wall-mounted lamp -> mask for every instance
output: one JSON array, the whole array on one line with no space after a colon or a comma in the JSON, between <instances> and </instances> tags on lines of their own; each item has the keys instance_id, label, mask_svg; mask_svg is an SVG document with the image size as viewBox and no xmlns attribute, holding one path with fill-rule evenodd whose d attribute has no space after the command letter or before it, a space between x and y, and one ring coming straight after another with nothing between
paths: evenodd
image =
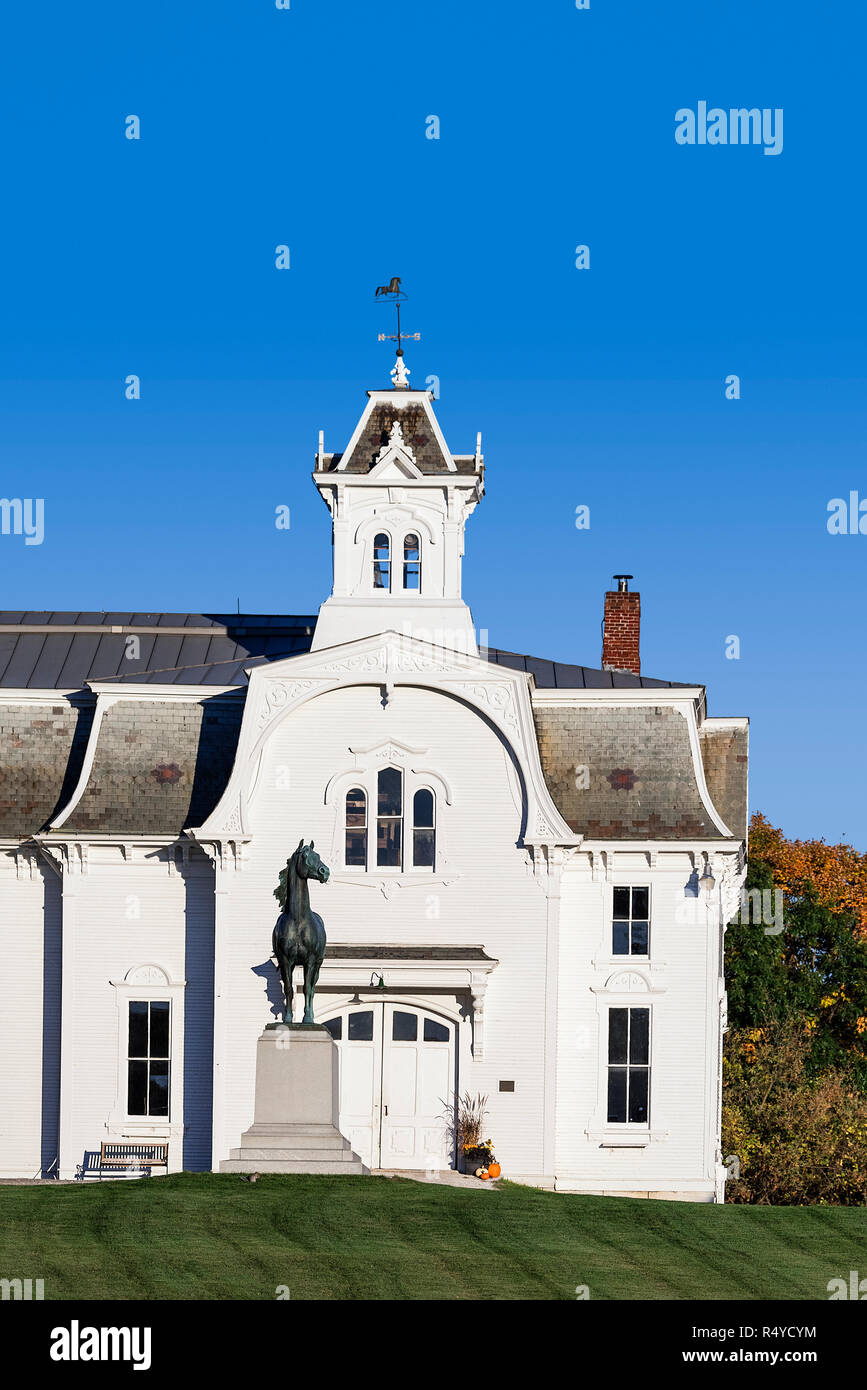
<instances>
[{"instance_id":1,"label":"wall-mounted lamp","mask_svg":"<svg viewBox=\"0 0 867 1390\"><path fill-rule=\"evenodd\" d=\"M716 880L711 869L710 861L706 860L703 874L700 880L700 886L709 897L716 885Z\"/></svg>"}]
</instances>

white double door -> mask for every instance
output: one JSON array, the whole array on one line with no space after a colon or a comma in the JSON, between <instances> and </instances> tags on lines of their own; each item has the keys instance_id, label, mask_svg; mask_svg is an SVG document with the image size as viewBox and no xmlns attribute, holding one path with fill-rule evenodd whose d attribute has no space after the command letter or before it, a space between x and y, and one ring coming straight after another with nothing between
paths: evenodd
<instances>
[{"instance_id":1,"label":"white double door","mask_svg":"<svg viewBox=\"0 0 867 1390\"><path fill-rule=\"evenodd\" d=\"M374 1168L409 1169L447 1168L452 1166L453 1152L447 1117L456 1093L455 1050L455 1024L416 1005L377 1001L345 1007L323 1021L337 1043L340 1056L340 1129L367 1166Z\"/></svg>"}]
</instances>

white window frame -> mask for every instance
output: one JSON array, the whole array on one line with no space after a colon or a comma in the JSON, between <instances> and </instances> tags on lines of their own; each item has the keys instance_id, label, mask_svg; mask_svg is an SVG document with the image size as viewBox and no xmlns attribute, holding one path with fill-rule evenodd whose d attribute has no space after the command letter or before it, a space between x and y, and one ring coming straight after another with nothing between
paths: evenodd
<instances>
[{"instance_id":1,"label":"white window frame","mask_svg":"<svg viewBox=\"0 0 867 1390\"><path fill-rule=\"evenodd\" d=\"M438 804L437 793L434 787L424 782L420 782L413 790L409 809L410 813L409 817L405 816L405 821L410 820L408 843L411 839L410 853L411 863L406 867L413 872L430 874L436 872L438 851ZM415 834L417 829L431 830L433 835L433 862L431 866L415 865ZM431 795L433 806L433 822L431 827L416 827L415 816L415 798L420 791L427 791Z\"/></svg>"},{"instance_id":2,"label":"white window frame","mask_svg":"<svg viewBox=\"0 0 867 1390\"><path fill-rule=\"evenodd\" d=\"M650 1112L656 1115L653 1126L630 1122L608 1122L608 1015L611 1008L643 1007L651 1009L649 1052L651 1074L655 1069L654 1051L657 1047L660 1029L664 1029L665 1005L662 1001L667 992L667 984L653 983L648 963L639 958L640 964L630 964L628 957L617 957L615 970L603 984L591 986L596 1008L595 1041L597 1089L596 1104L585 1133L591 1143L598 1148L644 1148L652 1142L663 1142L669 1137L669 1132L660 1121L660 1106ZM649 1111L653 1102L649 1095Z\"/></svg>"},{"instance_id":3,"label":"white window frame","mask_svg":"<svg viewBox=\"0 0 867 1390\"><path fill-rule=\"evenodd\" d=\"M423 574L422 535L418 529L409 529L404 533L401 546L401 592L405 595L415 595L420 597L422 592ZM406 583L406 569L407 563L417 564L418 572L418 584L416 588L409 588ZM414 536L417 544L418 560L407 562L406 557L406 544L409 536Z\"/></svg>"},{"instance_id":4,"label":"white window frame","mask_svg":"<svg viewBox=\"0 0 867 1390\"><path fill-rule=\"evenodd\" d=\"M649 1131L651 1126L652 1106L652 1057L654 1024L653 1009L649 1002L609 1003L606 1010L606 1024L604 1057L605 1073L605 1121L607 1126L626 1131ZM631 1011L640 1009L648 1014L648 1032L647 1065L628 1061L632 1026ZM627 1117L624 1121L611 1120L608 1116L608 1100L610 1075L611 1069L625 1069L627 1073L626 1107ZM628 1118L630 1081L629 1074L631 1070L647 1071L647 1119L640 1121L633 1121ZM627 1061L623 1063L611 1063L609 1058L611 1015L614 1010L627 1011Z\"/></svg>"},{"instance_id":5,"label":"white window frame","mask_svg":"<svg viewBox=\"0 0 867 1390\"><path fill-rule=\"evenodd\" d=\"M173 980L167 968L153 962L146 962L130 968L122 980L110 981L115 991L116 1015L117 1076L115 1101L105 1125L105 1137L110 1140L135 1139L169 1139L169 1172L183 1171L184 1106L183 1087L184 1065L184 1004L186 980ZM129 1003L133 1001L168 1001L170 1006L169 1117L129 1115L128 1110L128 1049Z\"/></svg>"},{"instance_id":6,"label":"white window frame","mask_svg":"<svg viewBox=\"0 0 867 1390\"><path fill-rule=\"evenodd\" d=\"M325 802L332 810L334 818L331 854L332 880L377 882L397 879L420 884L442 882L444 874L452 881L456 873L448 865L446 849L447 825L447 809L453 802L451 787L441 775L425 765L406 765L413 752L424 754L426 750L396 749L392 743L367 750L358 768L337 773L329 780L325 793ZM403 861L401 866L380 866L376 864L377 775L385 766L393 766L403 773ZM412 863L412 840L407 850L407 834L412 837L414 827L412 813L414 797L417 790L429 790L434 798L434 867L415 867ZM367 819L368 835L366 867L346 865L346 795L354 787L362 788L367 798ZM387 749L393 756L381 756Z\"/></svg>"},{"instance_id":7,"label":"white window frame","mask_svg":"<svg viewBox=\"0 0 867 1390\"><path fill-rule=\"evenodd\" d=\"M394 593L394 535L389 527L379 524L373 532L371 538L371 547L369 567L369 573L370 592L374 597ZM374 568L377 563L386 563L388 567L388 585L377 587L374 583ZM385 535L388 541L388 561L376 561L376 540L379 535ZM401 567L403 562L401 554Z\"/></svg>"},{"instance_id":8,"label":"white window frame","mask_svg":"<svg viewBox=\"0 0 867 1390\"><path fill-rule=\"evenodd\" d=\"M608 938L608 955L613 962L627 963L631 961L644 963L651 961L653 914L653 889L650 881L630 883L614 883L610 885L608 900L607 930ZM648 913L647 950L645 954L614 954L614 890L618 888L628 888L630 892L630 913L632 904L631 891L636 888L646 888L648 893ZM631 929L632 917L630 914L630 945L631 947Z\"/></svg>"},{"instance_id":9,"label":"white window frame","mask_svg":"<svg viewBox=\"0 0 867 1390\"><path fill-rule=\"evenodd\" d=\"M152 1115L149 1110L144 1114L136 1113L135 1119L155 1119L171 1121L172 1116L171 1105L171 1086L174 1064L172 1053L172 1001L158 996L145 999L136 998L132 995L127 1003L127 1115L133 1119L132 1113L129 1109L129 1063L135 1061L144 1061L147 1065L146 1103L149 1107L150 1099L150 1067L153 1062L166 1061L168 1068L167 1113L165 1116ZM145 1056L132 1057L129 1051L130 1011L133 1002L146 1004L148 1008L148 1050ZM153 1004L166 1004L168 1008L168 1052L166 1057L157 1057L151 1053L151 1009Z\"/></svg>"}]
</instances>

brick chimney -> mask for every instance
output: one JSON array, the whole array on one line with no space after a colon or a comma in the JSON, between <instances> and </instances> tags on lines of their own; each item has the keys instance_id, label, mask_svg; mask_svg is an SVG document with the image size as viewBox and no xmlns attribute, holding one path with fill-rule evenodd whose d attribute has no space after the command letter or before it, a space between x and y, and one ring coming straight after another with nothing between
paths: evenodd
<instances>
[{"instance_id":1,"label":"brick chimney","mask_svg":"<svg viewBox=\"0 0 867 1390\"><path fill-rule=\"evenodd\" d=\"M606 591L604 606L602 664L603 670L624 670L640 675L640 593L628 591L628 585L631 575L615 575L617 591Z\"/></svg>"}]
</instances>

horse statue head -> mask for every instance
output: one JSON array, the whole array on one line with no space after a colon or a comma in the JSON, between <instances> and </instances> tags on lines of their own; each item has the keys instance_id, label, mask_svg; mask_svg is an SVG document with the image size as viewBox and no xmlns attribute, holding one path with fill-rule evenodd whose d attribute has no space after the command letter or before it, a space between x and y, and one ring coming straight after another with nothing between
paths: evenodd
<instances>
[{"instance_id":1,"label":"horse statue head","mask_svg":"<svg viewBox=\"0 0 867 1390\"><path fill-rule=\"evenodd\" d=\"M311 844L304 846L303 836L294 854L296 872L301 877L307 879L312 878L323 883L327 881L330 875L330 870L322 861L319 855L314 851L314 843L311 839Z\"/></svg>"},{"instance_id":2,"label":"horse statue head","mask_svg":"<svg viewBox=\"0 0 867 1390\"><path fill-rule=\"evenodd\" d=\"M285 868L280 872L278 887L273 891L282 909L286 910L290 876L292 869L300 879L312 879L324 883L329 879L330 871L315 851L313 840L306 846L302 837L296 850L288 860Z\"/></svg>"}]
</instances>

